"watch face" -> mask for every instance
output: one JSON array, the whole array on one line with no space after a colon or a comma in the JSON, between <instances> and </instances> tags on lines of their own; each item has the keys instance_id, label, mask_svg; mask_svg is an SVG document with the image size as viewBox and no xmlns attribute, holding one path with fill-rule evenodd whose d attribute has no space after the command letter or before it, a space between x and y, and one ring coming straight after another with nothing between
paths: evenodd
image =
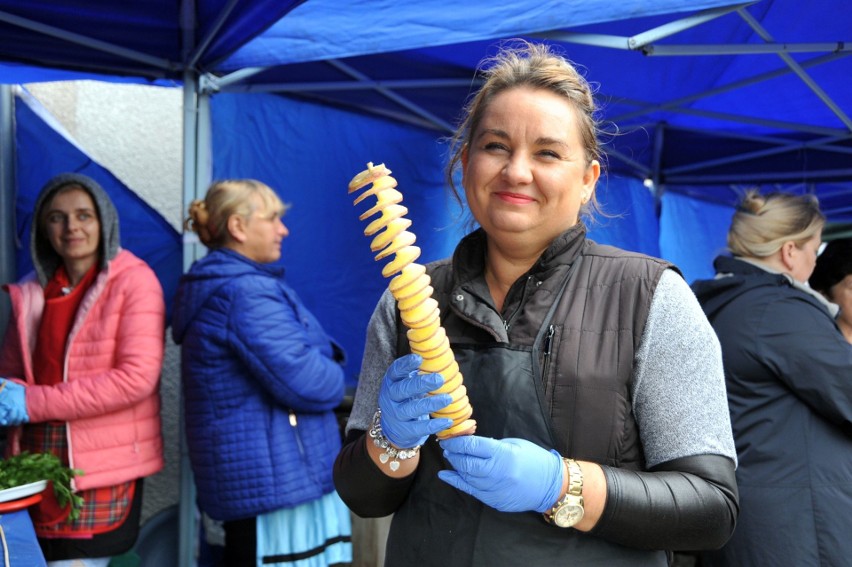
<instances>
[{"instance_id":1,"label":"watch face","mask_svg":"<svg viewBox=\"0 0 852 567\"><path fill-rule=\"evenodd\" d=\"M584 509L581 503L571 503L567 502L559 507L553 515L553 521L556 526L561 527L571 527L577 524L583 517L584 513Z\"/></svg>"}]
</instances>

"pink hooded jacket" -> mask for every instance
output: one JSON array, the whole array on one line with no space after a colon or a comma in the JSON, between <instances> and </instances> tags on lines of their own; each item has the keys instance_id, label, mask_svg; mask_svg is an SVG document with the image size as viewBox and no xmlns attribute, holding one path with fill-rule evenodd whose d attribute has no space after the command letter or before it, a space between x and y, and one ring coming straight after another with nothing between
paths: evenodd
<instances>
[{"instance_id":1,"label":"pink hooded jacket","mask_svg":"<svg viewBox=\"0 0 852 567\"><path fill-rule=\"evenodd\" d=\"M38 327L44 306L43 289L33 273L19 283L5 286L11 297L12 314L0 354L0 375L26 384L26 404L31 423L54 420L67 422L71 466L85 472L75 479L75 489L82 490L112 485L153 474L164 466L160 416L159 382L164 352L165 308L162 289L154 273L148 265L128 251L121 250L98 275L79 307L67 342L63 382L54 386L38 386L34 381L32 360ZM9 442L12 453L19 452L21 428L13 428Z\"/></svg>"}]
</instances>

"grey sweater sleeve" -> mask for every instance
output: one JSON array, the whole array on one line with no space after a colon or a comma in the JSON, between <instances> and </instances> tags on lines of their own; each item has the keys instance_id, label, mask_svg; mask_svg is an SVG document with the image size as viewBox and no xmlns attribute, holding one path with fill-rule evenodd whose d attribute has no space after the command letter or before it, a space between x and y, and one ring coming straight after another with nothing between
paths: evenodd
<instances>
[{"instance_id":1,"label":"grey sweater sleeve","mask_svg":"<svg viewBox=\"0 0 852 567\"><path fill-rule=\"evenodd\" d=\"M353 406L346 427L346 434L352 429L368 430L378 405L379 388L385 372L396 357L396 327L395 300L389 291L385 290L372 314L368 326L363 359Z\"/></svg>"},{"instance_id":2,"label":"grey sweater sleeve","mask_svg":"<svg viewBox=\"0 0 852 567\"><path fill-rule=\"evenodd\" d=\"M666 271L658 283L636 358L632 388L634 412L645 452L647 471L635 471L602 466L607 486L606 507L593 532L600 537L626 546L639 548L693 550L717 548L724 544L733 532L738 514L738 497L734 471L736 459L730 423L719 342L690 288L674 271Z\"/></svg>"},{"instance_id":3,"label":"grey sweater sleeve","mask_svg":"<svg viewBox=\"0 0 852 567\"><path fill-rule=\"evenodd\" d=\"M726 456L736 463L736 454L731 429L720 346L717 338L692 291L684 280L674 271L668 270L662 275L654 294L648 318L635 359L635 372L632 387L633 407L640 433L648 468L684 457L707 454Z\"/></svg>"}]
</instances>

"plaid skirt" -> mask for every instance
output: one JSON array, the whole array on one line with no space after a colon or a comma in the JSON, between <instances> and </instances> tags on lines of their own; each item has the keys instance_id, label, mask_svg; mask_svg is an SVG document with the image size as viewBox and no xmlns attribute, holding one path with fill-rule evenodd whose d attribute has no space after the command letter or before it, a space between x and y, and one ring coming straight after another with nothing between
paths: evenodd
<instances>
[{"instance_id":1,"label":"plaid skirt","mask_svg":"<svg viewBox=\"0 0 852 567\"><path fill-rule=\"evenodd\" d=\"M84 501L79 517L72 521L67 518L69 507L64 510L59 506L50 490L45 493L42 503L32 510L33 521L38 536L43 538L77 536L89 536L110 531L119 527L127 517L134 497L135 481L130 481L118 485L85 490L78 493ZM20 449L33 453L51 453L57 456L65 466L69 466L68 445L65 423L45 423L24 425Z\"/></svg>"}]
</instances>

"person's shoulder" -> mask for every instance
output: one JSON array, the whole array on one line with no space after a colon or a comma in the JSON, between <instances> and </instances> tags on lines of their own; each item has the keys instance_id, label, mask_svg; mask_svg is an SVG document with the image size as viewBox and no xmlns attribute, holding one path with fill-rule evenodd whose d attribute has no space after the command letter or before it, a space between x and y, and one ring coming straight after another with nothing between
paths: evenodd
<instances>
[{"instance_id":1,"label":"person's shoulder","mask_svg":"<svg viewBox=\"0 0 852 567\"><path fill-rule=\"evenodd\" d=\"M297 301L295 292L287 286L283 278L278 276L274 273L260 269L237 270L224 279L226 280L221 288L221 292L230 296L239 304L247 302L266 301L273 297L276 301L285 301L285 296Z\"/></svg>"},{"instance_id":2,"label":"person's shoulder","mask_svg":"<svg viewBox=\"0 0 852 567\"><path fill-rule=\"evenodd\" d=\"M680 275L680 270L669 261L642 253L628 250L609 245L599 244L588 239L582 253L584 258L592 259L596 262L607 266L608 269L622 272L646 274L654 274L658 277L665 271L670 270Z\"/></svg>"},{"instance_id":3,"label":"person's shoulder","mask_svg":"<svg viewBox=\"0 0 852 567\"><path fill-rule=\"evenodd\" d=\"M118 253L109 263L109 269L113 279L127 279L145 281L156 280L156 274L149 264L137 256L127 249L119 249Z\"/></svg>"},{"instance_id":4,"label":"person's shoulder","mask_svg":"<svg viewBox=\"0 0 852 567\"><path fill-rule=\"evenodd\" d=\"M33 297L36 294L43 295L43 290L39 282L35 271L31 271L16 282L9 282L2 285L2 289L8 293L13 300Z\"/></svg>"},{"instance_id":5,"label":"person's shoulder","mask_svg":"<svg viewBox=\"0 0 852 567\"><path fill-rule=\"evenodd\" d=\"M605 244L600 244L591 240L587 240L583 254L586 256L592 256L609 259L616 261L629 261L646 262L661 265L672 265L667 261L650 255Z\"/></svg>"},{"instance_id":6,"label":"person's shoulder","mask_svg":"<svg viewBox=\"0 0 852 567\"><path fill-rule=\"evenodd\" d=\"M142 265L148 267L148 264L138 256L126 248L119 248L115 256L109 262L110 266L124 268Z\"/></svg>"},{"instance_id":7,"label":"person's shoulder","mask_svg":"<svg viewBox=\"0 0 852 567\"><path fill-rule=\"evenodd\" d=\"M37 274L34 270L32 270L15 282L10 282L3 285L3 289L19 288L26 287L35 286L41 289Z\"/></svg>"},{"instance_id":8,"label":"person's shoulder","mask_svg":"<svg viewBox=\"0 0 852 567\"><path fill-rule=\"evenodd\" d=\"M237 254L220 249L210 251L207 255L193 263L187 275L188 279L199 280L224 280L225 289L238 289L264 287L277 287L283 283L283 278L280 270L272 267L265 269ZM222 286L221 282L216 284L216 288Z\"/></svg>"},{"instance_id":9,"label":"person's shoulder","mask_svg":"<svg viewBox=\"0 0 852 567\"><path fill-rule=\"evenodd\" d=\"M692 288L686 281L680 273L672 269L668 269L663 271L656 286L654 296L654 302L657 304L669 303L681 306L686 303L693 304L699 304L697 298Z\"/></svg>"},{"instance_id":10,"label":"person's shoulder","mask_svg":"<svg viewBox=\"0 0 852 567\"><path fill-rule=\"evenodd\" d=\"M452 269L452 258L444 258L438 260L432 261L425 264L428 273L444 272L448 271Z\"/></svg>"}]
</instances>

